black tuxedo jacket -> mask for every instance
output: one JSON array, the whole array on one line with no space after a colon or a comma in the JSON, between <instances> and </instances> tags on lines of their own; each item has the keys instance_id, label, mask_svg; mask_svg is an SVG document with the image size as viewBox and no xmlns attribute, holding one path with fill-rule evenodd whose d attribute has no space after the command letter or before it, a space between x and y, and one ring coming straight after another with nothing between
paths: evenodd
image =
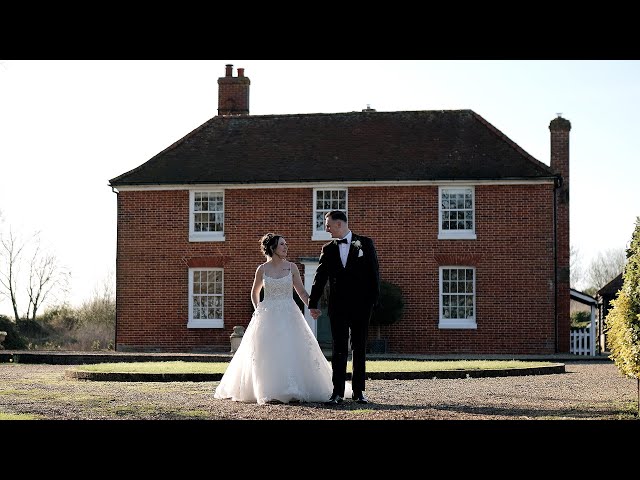
<instances>
[{"instance_id":1,"label":"black tuxedo jacket","mask_svg":"<svg viewBox=\"0 0 640 480\"><path fill-rule=\"evenodd\" d=\"M309 308L317 308L318 302L323 293L326 282L329 281L328 316L337 311L346 312L358 311L370 309L377 304L380 290L379 267L377 253L372 239L352 233L352 237L346 267L343 267L340 257L339 247L335 239L323 245L309 299Z\"/></svg>"}]
</instances>

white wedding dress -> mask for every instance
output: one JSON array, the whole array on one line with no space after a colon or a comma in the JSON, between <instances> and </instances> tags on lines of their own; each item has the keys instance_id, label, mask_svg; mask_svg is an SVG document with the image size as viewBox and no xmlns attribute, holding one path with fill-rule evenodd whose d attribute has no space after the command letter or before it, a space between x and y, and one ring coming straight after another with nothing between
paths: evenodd
<instances>
[{"instance_id":1,"label":"white wedding dress","mask_svg":"<svg viewBox=\"0 0 640 480\"><path fill-rule=\"evenodd\" d=\"M291 401L310 402L323 402L328 400L333 390L331 365L322 352L317 341L299 308L293 299L293 284L291 270L285 277L275 278L264 275L264 300L259 303L247 328L240 344L215 391L214 398L261 404L276 401L287 403ZM345 397L352 397L351 385L348 381L345 386Z\"/></svg>"}]
</instances>

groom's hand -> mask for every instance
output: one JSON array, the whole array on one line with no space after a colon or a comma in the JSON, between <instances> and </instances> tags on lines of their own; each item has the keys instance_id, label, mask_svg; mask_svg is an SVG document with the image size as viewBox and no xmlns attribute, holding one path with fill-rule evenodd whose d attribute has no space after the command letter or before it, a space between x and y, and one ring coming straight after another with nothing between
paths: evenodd
<instances>
[{"instance_id":1,"label":"groom's hand","mask_svg":"<svg viewBox=\"0 0 640 480\"><path fill-rule=\"evenodd\" d=\"M321 314L321 310L319 309L310 308L310 313L313 319L316 320Z\"/></svg>"}]
</instances>

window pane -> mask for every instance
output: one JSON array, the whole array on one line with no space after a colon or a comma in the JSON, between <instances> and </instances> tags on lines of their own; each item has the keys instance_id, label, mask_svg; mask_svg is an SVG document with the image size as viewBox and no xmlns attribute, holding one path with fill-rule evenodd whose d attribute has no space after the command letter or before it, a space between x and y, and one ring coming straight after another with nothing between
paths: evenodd
<instances>
[{"instance_id":1,"label":"window pane","mask_svg":"<svg viewBox=\"0 0 640 480\"><path fill-rule=\"evenodd\" d=\"M474 277L475 272L473 268L443 268L441 273L442 277L441 292L442 318L449 319L473 319L474 291L473 293Z\"/></svg>"},{"instance_id":2,"label":"window pane","mask_svg":"<svg viewBox=\"0 0 640 480\"><path fill-rule=\"evenodd\" d=\"M457 189L441 189L440 213L442 220L441 230L468 231L473 231L473 202L472 189L467 189L463 190Z\"/></svg>"},{"instance_id":3,"label":"window pane","mask_svg":"<svg viewBox=\"0 0 640 480\"><path fill-rule=\"evenodd\" d=\"M193 207L194 211L193 218L195 232L222 232L224 228L224 195L220 192L194 192L194 203Z\"/></svg>"},{"instance_id":4,"label":"window pane","mask_svg":"<svg viewBox=\"0 0 640 480\"><path fill-rule=\"evenodd\" d=\"M222 319L223 293L223 271L219 269L192 270L193 284L193 290L191 293L193 312L193 319Z\"/></svg>"},{"instance_id":5,"label":"window pane","mask_svg":"<svg viewBox=\"0 0 640 480\"><path fill-rule=\"evenodd\" d=\"M319 190L315 191L315 232L324 231L324 215L331 210L341 210L346 212L346 189L340 190Z\"/></svg>"}]
</instances>

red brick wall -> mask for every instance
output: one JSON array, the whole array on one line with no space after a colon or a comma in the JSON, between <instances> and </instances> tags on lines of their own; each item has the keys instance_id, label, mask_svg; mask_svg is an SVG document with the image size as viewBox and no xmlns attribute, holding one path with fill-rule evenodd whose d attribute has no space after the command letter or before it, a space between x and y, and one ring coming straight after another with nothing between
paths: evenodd
<instances>
[{"instance_id":1,"label":"red brick wall","mask_svg":"<svg viewBox=\"0 0 640 480\"><path fill-rule=\"evenodd\" d=\"M384 338L388 338L390 351L400 353L445 354L458 353L481 354L549 354L555 351L553 229L553 185L495 185L475 187L477 240L438 240L438 187L349 187L349 225L355 233L371 236L376 243L380 261L381 278L399 285L404 292L406 308L401 322L380 329ZM235 325L247 326L252 312L250 291L256 267L265 260L259 249L258 240L268 231L284 235L289 245L289 258L295 262L300 257L318 257L323 242L312 240L312 188L285 189L232 189L225 192L225 242L188 242L189 191L121 191L118 196L117 315L116 345L118 350L201 351L229 351L229 334ZM472 263L476 268L476 303L477 329L438 329L438 265L452 262ZM187 329L188 305L188 263L208 257L224 267L224 329ZM370 337L375 338L375 327L371 327Z\"/></svg>"},{"instance_id":2,"label":"red brick wall","mask_svg":"<svg viewBox=\"0 0 640 480\"><path fill-rule=\"evenodd\" d=\"M218 78L218 115L230 115L249 114L249 95L250 81L248 77L240 76L240 70L243 74L244 69L238 69L239 77L232 77L232 66L227 66L226 76Z\"/></svg>"}]
</instances>

